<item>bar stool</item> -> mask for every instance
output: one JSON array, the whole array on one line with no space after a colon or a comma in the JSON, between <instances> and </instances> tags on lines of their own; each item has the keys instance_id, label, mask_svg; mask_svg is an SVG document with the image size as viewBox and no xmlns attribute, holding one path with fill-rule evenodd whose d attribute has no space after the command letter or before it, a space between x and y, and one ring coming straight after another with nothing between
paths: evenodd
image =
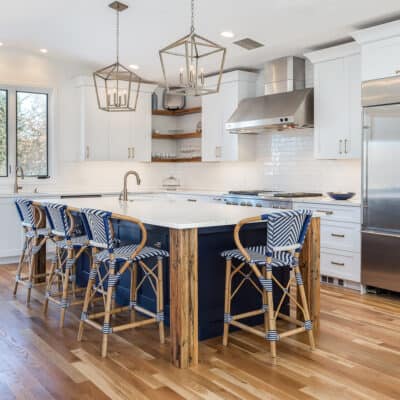
<instances>
[{"instance_id":1,"label":"bar stool","mask_svg":"<svg viewBox=\"0 0 400 400\"><path fill-rule=\"evenodd\" d=\"M223 345L227 347L230 324L264 338L270 342L271 353L274 364L276 361L276 342L285 337L307 331L310 346L313 351L315 346L310 315L299 265L299 257L312 216L312 212L308 210L289 210L259 216L242 220L234 228L234 238L237 249L225 251L220 254L226 259L225 300ZM241 314L231 315L231 301L245 281L249 281L259 293L262 301L262 308ZM256 222L266 222L266 244L244 248L240 240L239 231L244 225ZM286 297L290 298L299 308L302 312L305 321L300 321L287 315L279 313ZM260 330L238 321L239 320L264 313L264 330ZM290 267L291 276L286 286L273 276L273 268ZM278 333L276 326L276 321L278 317L295 324L297 328ZM276 309L274 309L273 293L274 287L273 283L279 287L283 294ZM293 282L297 285L299 296L299 302L290 292L290 287ZM232 293L232 280L235 276L239 276L240 281ZM252 279L253 275L258 279L258 283ZM246 268L250 269L248 273L242 272ZM237 265L233 264L234 259Z\"/></svg>"},{"instance_id":2,"label":"bar stool","mask_svg":"<svg viewBox=\"0 0 400 400\"><path fill-rule=\"evenodd\" d=\"M168 252L160 249L145 246L147 238L147 232L142 222L135 218L120 215L100 210L90 209L82 209L83 220L93 251L93 258L78 333L78 341L82 340L84 325L89 325L103 332L101 355L106 358L109 334L150 324L157 323L159 327L160 342L164 344L163 279L163 258L169 256ZM138 226L141 232L141 242L137 244L130 244L115 248L114 232L112 224L112 219L116 220L127 221ZM130 271L130 302L128 306L116 307L115 300L116 289L122 276L129 269ZM156 313L137 304L137 293L146 280L149 283L156 297ZM104 297L104 311L88 314L89 303L99 294ZM129 310L131 314L131 321L114 327L111 323L111 316ZM157 264L152 267L147 265L144 261L155 257L157 258ZM139 312L150 318L137 321L135 311ZM143 277L137 284L137 277L138 267L143 273ZM98 318L103 318L103 323L95 322Z\"/></svg>"},{"instance_id":3,"label":"bar stool","mask_svg":"<svg viewBox=\"0 0 400 400\"><path fill-rule=\"evenodd\" d=\"M46 228L39 228L44 221L45 217L43 212L36 206L34 206L32 200L22 199L16 199L15 203L18 214L20 218L24 234L24 239L22 251L20 256L16 273L15 282L13 293L14 297L17 293L19 284L24 285L27 289L27 296L26 301L28 305L30 302L32 288L36 283L37 279L44 278L46 277L46 272L42 273L37 273L35 259L45 244L49 236L49 230Z\"/></svg>"},{"instance_id":4,"label":"bar stool","mask_svg":"<svg viewBox=\"0 0 400 400\"><path fill-rule=\"evenodd\" d=\"M84 303L83 300L76 297L77 293L84 291L85 288L76 288L76 267L78 259L85 253L90 256L89 238L81 232L77 226L75 220L66 205L54 203L45 203L44 207L57 252L54 257L50 268L43 311L47 313L49 301L59 306L61 308L59 326L64 327L65 314L68 307ZM56 286L56 290L52 289Z\"/></svg>"}]
</instances>

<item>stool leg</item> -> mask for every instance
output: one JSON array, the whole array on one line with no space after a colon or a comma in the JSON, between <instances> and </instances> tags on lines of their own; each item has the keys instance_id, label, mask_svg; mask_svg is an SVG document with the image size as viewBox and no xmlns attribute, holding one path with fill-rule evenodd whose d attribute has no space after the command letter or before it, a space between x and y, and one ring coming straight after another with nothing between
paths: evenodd
<instances>
[{"instance_id":1,"label":"stool leg","mask_svg":"<svg viewBox=\"0 0 400 400\"><path fill-rule=\"evenodd\" d=\"M13 292L14 297L15 296L17 292L18 286L18 280L21 274L22 270L24 264L25 254L27 250L28 244L28 239L29 238L25 237L24 241L21 255L19 259L18 267L17 267L15 284Z\"/></svg>"},{"instance_id":2,"label":"stool leg","mask_svg":"<svg viewBox=\"0 0 400 400\"><path fill-rule=\"evenodd\" d=\"M35 254L33 254L33 250L35 249L38 244L38 238L35 237L34 239L33 237L31 251L29 263L29 270L27 283L28 287L27 292L27 296L26 303L28 304L30 303L32 286L33 284L34 269L35 265L34 264Z\"/></svg>"},{"instance_id":3,"label":"stool leg","mask_svg":"<svg viewBox=\"0 0 400 400\"><path fill-rule=\"evenodd\" d=\"M158 274L157 287L157 314L160 318L159 323L159 327L160 343L163 344L165 343L164 320L163 310L164 306L163 293L163 260L160 256L157 260L157 270Z\"/></svg>"},{"instance_id":4,"label":"stool leg","mask_svg":"<svg viewBox=\"0 0 400 400\"><path fill-rule=\"evenodd\" d=\"M111 332L110 320L111 316L111 310L113 298L114 286L109 284L108 283L106 298L105 313L104 318L103 331L102 344L101 355L103 358L107 356L108 337ZM115 274L115 264L110 260L110 271L108 279L113 279Z\"/></svg>"},{"instance_id":5,"label":"stool leg","mask_svg":"<svg viewBox=\"0 0 400 400\"><path fill-rule=\"evenodd\" d=\"M268 304L267 293L264 287L263 286L262 295L262 299L264 310L264 330L266 335L267 335L269 328L269 323ZM267 278L267 273L266 268L264 265L263 272L264 278Z\"/></svg>"},{"instance_id":6,"label":"stool leg","mask_svg":"<svg viewBox=\"0 0 400 400\"><path fill-rule=\"evenodd\" d=\"M136 293L137 281L137 263L132 263L131 270L130 294L130 305L131 309L130 314L130 318L131 322L135 322L136 320L136 312L134 306L135 303L136 305L137 297Z\"/></svg>"},{"instance_id":7,"label":"stool leg","mask_svg":"<svg viewBox=\"0 0 400 400\"><path fill-rule=\"evenodd\" d=\"M78 333L77 340L81 342L83 334L84 328L84 319L83 319L87 314L91 296L92 288L94 284L96 279L96 275L98 267L98 264L96 264L94 255L98 251L95 249L93 249L93 258L90 271L89 278L85 294L85 297L83 305L82 312L81 320L80 320Z\"/></svg>"},{"instance_id":8,"label":"stool leg","mask_svg":"<svg viewBox=\"0 0 400 400\"><path fill-rule=\"evenodd\" d=\"M61 303L61 311L60 316L59 327L62 328L64 327L64 324L66 309L68 306L68 296L69 280L73 266L71 260L73 260L74 254L74 250L72 249L68 249L67 260L65 266L65 272L63 275L63 283Z\"/></svg>"},{"instance_id":9,"label":"stool leg","mask_svg":"<svg viewBox=\"0 0 400 400\"><path fill-rule=\"evenodd\" d=\"M229 328L229 323L226 318L227 315L230 315L231 301L230 297L231 295L231 274L232 260L230 259L226 259L225 293L224 306L224 319L223 342L223 346L227 346L228 342Z\"/></svg>"},{"instance_id":10,"label":"stool leg","mask_svg":"<svg viewBox=\"0 0 400 400\"><path fill-rule=\"evenodd\" d=\"M44 302L43 309L43 313L46 314L48 309L48 304L49 302L48 295L51 291L51 287L52 287L55 275L55 270L58 262L58 258L57 253L56 255L52 261L50 268L48 280L46 288L46 296ZM58 252L58 249L56 249L56 253Z\"/></svg>"},{"instance_id":11,"label":"stool leg","mask_svg":"<svg viewBox=\"0 0 400 400\"><path fill-rule=\"evenodd\" d=\"M270 346L272 359L274 364L276 364L276 356L277 358L276 349L276 334L277 336L276 327L276 320L274 314L274 307L272 287L272 271L271 267L267 265L266 269L267 269L266 273L267 281L269 286L269 290L267 290L267 295L268 317L268 324L269 328L268 333L268 339L270 342Z\"/></svg>"},{"instance_id":12,"label":"stool leg","mask_svg":"<svg viewBox=\"0 0 400 400\"><path fill-rule=\"evenodd\" d=\"M301 277L301 272L299 266L296 266L294 270L295 270L296 277L300 277L300 279L296 279L297 285L299 292L301 301L304 311L304 317L305 321L310 321L310 317L307 299L305 293L304 286ZM313 334L312 328L307 330L311 350L315 350L315 342Z\"/></svg>"}]
</instances>

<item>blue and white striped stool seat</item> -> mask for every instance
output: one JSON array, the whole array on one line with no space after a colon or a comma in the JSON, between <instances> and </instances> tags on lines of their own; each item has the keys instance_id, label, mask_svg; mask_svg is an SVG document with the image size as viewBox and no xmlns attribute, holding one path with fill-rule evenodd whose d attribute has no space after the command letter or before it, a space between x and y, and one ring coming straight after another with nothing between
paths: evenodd
<instances>
[{"instance_id":1,"label":"blue and white striped stool seat","mask_svg":"<svg viewBox=\"0 0 400 400\"><path fill-rule=\"evenodd\" d=\"M80 247L88 246L89 242L88 236L84 235L82 236L77 236L71 237L72 247L75 248L82 248ZM68 248L68 241L65 239L56 242L56 246L59 248L66 249Z\"/></svg>"},{"instance_id":2,"label":"blue and white striped stool seat","mask_svg":"<svg viewBox=\"0 0 400 400\"><path fill-rule=\"evenodd\" d=\"M44 237L49 235L50 234L50 230L47 228L41 228L36 230L36 235L39 237ZM31 238L35 236L35 232L33 230L29 230L25 232L25 236L29 238Z\"/></svg>"},{"instance_id":3,"label":"blue and white striped stool seat","mask_svg":"<svg viewBox=\"0 0 400 400\"><path fill-rule=\"evenodd\" d=\"M164 250L151 247L144 247L136 256L132 261L138 261L143 260L154 257L169 257L169 253ZM128 245L117 248L115 248L113 253L116 261L125 261L130 259L130 257L134 252L138 246L136 243L132 245ZM101 262L105 262L110 260L110 254L108 250L105 250L98 253L95 257L96 261Z\"/></svg>"},{"instance_id":4,"label":"blue and white striped stool seat","mask_svg":"<svg viewBox=\"0 0 400 400\"><path fill-rule=\"evenodd\" d=\"M295 262L295 259L290 252L285 251L281 251L275 253L273 257L271 266L274 267L292 266ZM246 248L246 250L250 256L253 262L258 265L266 265L266 246L252 246ZM237 249L227 250L221 253L221 256L225 258L231 258L236 259L240 261L245 262L246 260L242 253Z\"/></svg>"}]
</instances>

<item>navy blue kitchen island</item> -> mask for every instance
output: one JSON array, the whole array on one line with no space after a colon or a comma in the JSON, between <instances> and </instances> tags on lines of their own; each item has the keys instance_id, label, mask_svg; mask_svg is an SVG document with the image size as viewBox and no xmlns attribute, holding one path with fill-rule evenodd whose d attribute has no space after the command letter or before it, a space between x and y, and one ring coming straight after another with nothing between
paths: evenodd
<instances>
[{"instance_id":1,"label":"navy blue kitchen island","mask_svg":"<svg viewBox=\"0 0 400 400\"><path fill-rule=\"evenodd\" d=\"M165 314L170 327L171 363L180 369L198 365L198 341L204 339L221 335L223 330L225 270L225 261L219 254L224 250L235 248L233 230L236 223L243 219L276 212L276 209L244 207L203 202L194 203L183 200L150 198L139 195L131 200L121 201L114 197L92 198L73 198L63 199L63 203L76 212L83 208L93 208L112 212L114 217L114 231L120 245L140 241L140 233L136 226L124 221L119 220L118 216L133 217L142 221L146 225L148 235L147 242L148 246L159 247L169 251L170 257L164 261L165 285ZM314 329L314 333L318 335L319 323L319 261L320 247L319 238L320 232L319 217L313 217L302 252L300 263ZM261 308L261 299L256 290L246 283L238 293L233 306L232 313L240 313ZM256 223L243 227L240 234L243 245L264 245L266 241L266 229L263 224ZM123 305L128 303L130 273L122 277L117 293L117 302ZM138 302L155 310L153 292L145 284L139 293ZM81 264L78 275L78 282L82 285L86 284L88 276L88 259ZM281 282L288 282L288 270L279 269L277 277ZM247 322L254 324L262 322L262 317L258 316ZM290 304L285 303L282 311L288 313ZM37 202L58 201L54 199L44 199ZM279 290L276 286L276 297L280 296Z\"/></svg>"}]
</instances>

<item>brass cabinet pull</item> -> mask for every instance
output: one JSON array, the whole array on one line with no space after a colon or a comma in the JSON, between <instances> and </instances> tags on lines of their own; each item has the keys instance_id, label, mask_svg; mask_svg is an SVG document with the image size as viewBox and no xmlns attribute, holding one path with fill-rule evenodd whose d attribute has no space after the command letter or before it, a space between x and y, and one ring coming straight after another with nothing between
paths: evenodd
<instances>
[{"instance_id":1,"label":"brass cabinet pull","mask_svg":"<svg viewBox=\"0 0 400 400\"><path fill-rule=\"evenodd\" d=\"M334 262L336 261L331 261L332 266L333 265L340 266L345 266L345 264L344 263Z\"/></svg>"},{"instance_id":2,"label":"brass cabinet pull","mask_svg":"<svg viewBox=\"0 0 400 400\"><path fill-rule=\"evenodd\" d=\"M331 233L332 238L333 237L344 238L345 236L346 235L342 234Z\"/></svg>"},{"instance_id":3,"label":"brass cabinet pull","mask_svg":"<svg viewBox=\"0 0 400 400\"><path fill-rule=\"evenodd\" d=\"M348 141L346 138L344 141L344 153L347 154L348 152L348 150L347 145Z\"/></svg>"},{"instance_id":4,"label":"brass cabinet pull","mask_svg":"<svg viewBox=\"0 0 400 400\"><path fill-rule=\"evenodd\" d=\"M85 159L88 160L90 156L90 149L88 145L86 146Z\"/></svg>"},{"instance_id":5,"label":"brass cabinet pull","mask_svg":"<svg viewBox=\"0 0 400 400\"><path fill-rule=\"evenodd\" d=\"M215 157L217 158L221 158L222 152L222 147L220 146L216 146L215 151Z\"/></svg>"},{"instance_id":6,"label":"brass cabinet pull","mask_svg":"<svg viewBox=\"0 0 400 400\"><path fill-rule=\"evenodd\" d=\"M131 158L131 149L132 148L128 147L128 158Z\"/></svg>"},{"instance_id":7,"label":"brass cabinet pull","mask_svg":"<svg viewBox=\"0 0 400 400\"><path fill-rule=\"evenodd\" d=\"M131 149L131 158L134 159L135 157L135 148L133 147L129 148Z\"/></svg>"},{"instance_id":8,"label":"brass cabinet pull","mask_svg":"<svg viewBox=\"0 0 400 400\"><path fill-rule=\"evenodd\" d=\"M343 153L342 149L342 145L343 141L341 138L339 141L339 154L342 154Z\"/></svg>"},{"instance_id":9,"label":"brass cabinet pull","mask_svg":"<svg viewBox=\"0 0 400 400\"><path fill-rule=\"evenodd\" d=\"M325 213L327 215L333 215L333 211L321 210L315 210L320 213Z\"/></svg>"}]
</instances>

